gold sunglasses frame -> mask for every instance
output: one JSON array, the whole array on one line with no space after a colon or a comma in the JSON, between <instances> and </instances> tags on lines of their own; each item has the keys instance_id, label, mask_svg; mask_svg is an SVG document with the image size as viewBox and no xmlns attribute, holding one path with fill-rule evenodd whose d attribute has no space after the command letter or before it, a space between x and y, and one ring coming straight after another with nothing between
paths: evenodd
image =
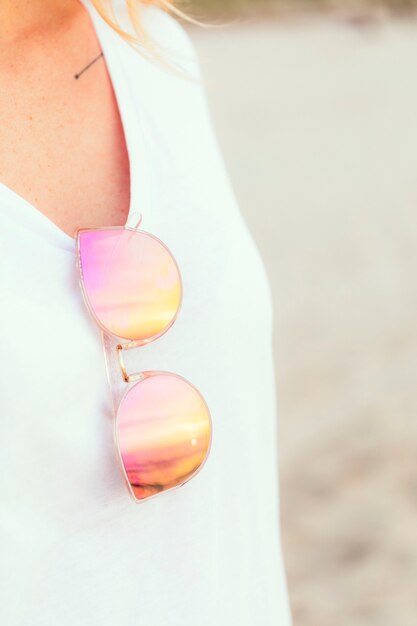
<instances>
[{"instance_id":1,"label":"gold sunglasses frame","mask_svg":"<svg viewBox=\"0 0 417 626\"><path fill-rule=\"evenodd\" d=\"M166 244L154 235L139 228L142 220L141 214L139 220L135 226L121 226L77 228L74 235L76 243L76 268L79 284L84 301L91 316L101 330L107 379L111 395L113 410L113 429L114 443L116 454L122 474L132 500L136 503L142 504L159 496L180 488L201 472L210 455L213 436L213 422L210 410L204 397L196 386L179 374L166 371L143 371L128 375L123 357L123 352L144 346L154 341L165 334L174 324L182 307L183 297L183 280L176 259ZM183 381L192 387L200 395L206 409L209 422L210 437L204 460L198 467L184 482L142 499L137 499L128 477L121 453L118 425L118 413L128 393L132 390L133 386L128 386L116 401L113 394L113 387L107 350L111 350L109 339L112 337L120 341L122 338L109 331L99 320L90 304L84 281L80 253L80 233L88 231L98 231L102 230L127 230L144 234L161 244L173 259L178 272L180 284L180 301L175 315L169 325L161 332L145 340L128 340L116 344L117 361L124 382L137 384L151 375L156 374L173 376Z\"/></svg>"}]
</instances>

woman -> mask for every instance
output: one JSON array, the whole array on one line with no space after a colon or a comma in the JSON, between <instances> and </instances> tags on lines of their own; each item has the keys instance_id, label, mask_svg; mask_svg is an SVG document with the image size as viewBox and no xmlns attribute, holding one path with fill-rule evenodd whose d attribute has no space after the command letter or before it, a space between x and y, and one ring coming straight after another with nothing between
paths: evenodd
<instances>
[{"instance_id":1,"label":"woman","mask_svg":"<svg viewBox=\"0 0 417 626\"><path fill-rule=\"evenodd\" d=\"M1 63L0 226L1 263L0 344L2 354L0 444L2 471L0 482L0 624L7 626L232 626L287 626L290 622L279 540L274 377L271 347L272 313L270 292L262 261L238 209L212 130L196 54L184 29L159 6L139 6L139 31L148 33L147 46L154 47L175 71L132 48L113 23L132 36L135 32L124 0L108 5L95 0L4 0L0 4ZM115 345L107 341L104 356L99 329L83 300L75 258L77 229L120 227L113 232L132 234L143 216L143 228L168 246L182 273L183 300L176 324L161 338L129 353L130 370L176 372L197 387L209 407L212 427L211 447L199 472L183 485L137 503L129 496L114 448L114 422L105 371L115 376Z\"/></svg>"}]
</instances>

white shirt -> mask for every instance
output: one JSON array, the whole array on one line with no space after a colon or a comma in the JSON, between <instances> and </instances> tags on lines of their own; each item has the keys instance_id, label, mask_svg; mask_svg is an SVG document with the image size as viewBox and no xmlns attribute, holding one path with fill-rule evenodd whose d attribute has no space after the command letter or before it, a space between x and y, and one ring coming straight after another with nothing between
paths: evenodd
<instances>
[{"instance_id":1,"label":"white shirt","mask_svg":"<svg viewBox=\"0 0 417 626\"><path fill-rule=\"evenodd\" d=\"M0 346L1 360L0 393L0 624L8 626L289 626L290 622L279 535L275 386L272 347L272 299L262 260L235 201L213 131L202 84L180 78L138 55L96 13L90 0L84 0L100 41L121 113L131 167L131 202L128 225L135 225L140 212L143 216L142 228L161 238L174 254L182 273L184 296L180 316L166 335L131 355L132 370L172 370L193 382L205 397L213 419L213 438L209 458L200 473L180 488L138 505L130 498L115 454L112 416L100 332L87 311L80 292L75 262L75 242L39 210L6 186L0 184ZM200 68L188 36L179 24L156 7L142 10L147 29L168 51L180 53L182 66L198 75ZM121 0L117 4L124 26L129 26Z\"/></svg>"}]
</instances>

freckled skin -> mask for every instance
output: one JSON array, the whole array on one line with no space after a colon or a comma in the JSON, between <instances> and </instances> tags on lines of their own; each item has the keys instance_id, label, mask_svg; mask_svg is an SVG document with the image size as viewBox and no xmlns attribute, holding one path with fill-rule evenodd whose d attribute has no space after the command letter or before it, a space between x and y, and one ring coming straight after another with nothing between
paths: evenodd
<instances>
[{"instance_id":1,"label":"freckled skin","mask_svg":"<svg viewBox=\"0 0 417 626\"><path fill-rule=\"evenodd\" d=\"M28 5L22 0L5 0L0 7L0 124L1 131L0 152L0 181L30 202L69 235L73 237L76 227L123 225L127 220L130 197L129 163L127 150L118 108L104 59L100 58L77 79L73 77L101 53L101 49L88 14L84 7L76 1L56 2L37 0ZM41 14L41 10L48 10L48 20Z\"/></svg>"}]
</instances>

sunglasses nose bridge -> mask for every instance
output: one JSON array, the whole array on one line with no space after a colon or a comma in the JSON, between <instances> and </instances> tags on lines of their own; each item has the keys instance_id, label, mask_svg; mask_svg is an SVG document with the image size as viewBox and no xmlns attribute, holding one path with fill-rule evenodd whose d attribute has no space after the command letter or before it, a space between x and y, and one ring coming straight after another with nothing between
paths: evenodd
<instances>
[{"instance_id":1,"label":"sunglasses nose bridge","mask_svg":"<svg viewBox=\"0 0 417 626\"><path fill-rule=\"evenodd\" d=\"M116 347L117 355L119 364L122 374L123 378L126 383L140 381L138 380L143 380L144 376L142 372L128 374L125 362L124 363L123 352L126 350L130 350L144 345L144 341L129 341L131 342L118 344Z\"/></svg>"}]
</instances>

